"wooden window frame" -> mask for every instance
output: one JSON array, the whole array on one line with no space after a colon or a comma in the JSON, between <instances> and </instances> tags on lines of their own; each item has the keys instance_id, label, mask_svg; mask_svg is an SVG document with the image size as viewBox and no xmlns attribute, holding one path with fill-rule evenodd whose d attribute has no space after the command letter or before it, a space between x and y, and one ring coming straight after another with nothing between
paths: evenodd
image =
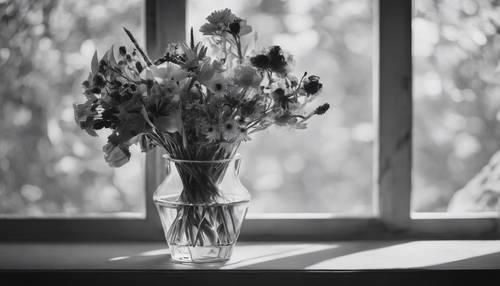
<instances>
[{"instance_id":1,"label":"wooden window frame","mask_svg":"<svg viewBox=\"0 0 500 286\"><path fill-rule=\"evenodd\" d=\"M245 222L241 236L241 240L305 240L422 238L429 239L487 239L500 237L499 217L482 217L480 213L466 218L440 214L411 214L412 112L412 0L374 0L374 35L375 47L373 55L374 97L374 120L377 125L378 134L374 150L374 215L367 217L339 217L335 215L317 215L291 216L287 214L250 216ZM157 150L146 155L146 217L142 219L30 219L0 219L0 241L38 240L57 241L108 240L112 241L137 240L163 240L163 233L152 198L153 191L166 173L160 154ZM168 42L185 40L186 0L144 0L144 21L147 51L153 57L159 56Z\"/></svg>"}]
</instances>

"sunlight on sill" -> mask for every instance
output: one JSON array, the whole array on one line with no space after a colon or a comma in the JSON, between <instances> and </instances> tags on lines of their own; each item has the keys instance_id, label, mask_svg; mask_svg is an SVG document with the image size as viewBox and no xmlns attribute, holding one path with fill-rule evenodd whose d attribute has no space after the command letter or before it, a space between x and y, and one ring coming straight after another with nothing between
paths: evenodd
<instances>
[{"instance_id":1,"label":"sunlight on sill","mask_svg":"<svg viewBox=\"0 0 500 286\"><path fill-rule=\"evenodd\" d=\"M437 266L446 268L446 264L463 261L500 252L500 244L496 241L477 241L471 242L474 247L464 248L464 241L416 241L363 251L329 259L310 266L305 268L310 270L331 269L345 270L366 269L392 269L425 268Z\"/></svg>"},{"instance_id":2,"label":"sunlight on sill","mask_svg":"<svg viewBox=\"0 0 500 286\"><path fill-rule=\"evenodd\" d=\"M452 213L448 212L411 212L411 219L481 219L486 218L486 219L490 218L499 219L499 212L490 211L488 212L471 212L467 213L465 212L461 213L455 212Z\"/></svg>"}]
</instances>

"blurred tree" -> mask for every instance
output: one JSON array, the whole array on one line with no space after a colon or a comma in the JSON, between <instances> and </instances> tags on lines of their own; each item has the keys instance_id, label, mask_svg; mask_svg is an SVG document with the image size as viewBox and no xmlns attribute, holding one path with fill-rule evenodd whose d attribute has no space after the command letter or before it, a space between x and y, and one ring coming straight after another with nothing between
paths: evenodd
<instances>
[{"instance_id":1,"label":"blurred tree","mask_svg":"<svg viewBox=\"0 0 500 286\"><path fill-rule=\"evenodd\" d=\"M500 126L497 121L500 117L499 78L498 68L500 45L500 36L498 32L500 21L500 1L488 0L435 1L419 0L415 2L415 17L413 21L415 94L415 157L413 208L416 211L446 211L450 201L456 191L463 188L480 170L500 147ZM450 210L457 211L474 211L493 210L497 205L489 203L487 208L470 193L467 203L462 199L456 200ZM486 190L479 186L471 189L472 183L463 191L481 193ZM475 208L470 206L476 204Z\"/></svg>"},{"instance_id":2,"label":"blurred tree","mask_svg":"<svg viewBox=\"0 0 500 286\"><path fill-rule=\"evenodd\" d=\"M275 44L280 45L294 56L296 62L294 70L298 77L304 71L319 75L324 83L324 89L317 102L329 102L333 108L324 117L310 122L307 130L274 130L258 135L251 141L242 145L243 164L242 177L252 193L251 212L331 212L355 215L372 214L372 147L374 131L372 116L372 33L373 27L372 0L317 0L313 1L293 0L286 1L276 0L252 1L190 0L188 8L189 23L196 28L202 24L205 16L213 10L228 7L247 20L257 34L257 49Z\"/></svg>"},{"instance_id":3,"label":"blurred tree","mask_svg":"<svg viewBox=\"0 0 500 286\"><path fill-rule=\"evenodd\" d=\"M71 106L80 91L80 82L88 71L91 56L95 48L102 52L113 43L127 43L120 30L122 25L130 26L135 34L139 34L140 22L139 8L141 1L76 1L5 1L0 1L1 24L0 29L0 120L0 213L39 215L55 213L78 214L93 212L138 211L144 207L139 160L116 170L107 167L102 159L100 149L103 143L82 133L74 123ZM247 19L258 34L260 47L278 43L295 55L297 72L306 71L321 76L325 86L321 100L330 102L333 108L326 116L312 122L306 131L274 131L258 136L242 148L244 159L243 177L246 185L253 190L252 212L335 212L366 215L372 213L372 150L374 135L372 116L372 1L368 0L211 1L191 0L189 6L190 24L197 29L212 10L225 7L231 8Z\"/></svg>"},{"instance_id":4,"label":"blurred tree","mask_svg":"<svg viewBox=\"0 0 500 286\"><path fill-rule=\"evenodd\" d=\"M130 169L116 172L106 166L102 159L101 150L102 142L89 137L79 130L73 119L72 104L81 93L80 83L88 71L92 54L96 48L102 50L119 39L115 36L122 25L127 25L137 33L140 27L140 1L53 1L5 0L0 3L0 134L0 214L29 215L39 216L54 214L75 215L118 212L142 212L144 199L142 180L142 174L133 168L141 167L140 157ZM126 172L131 178L127 181L121 181Z\"/></svg>"}]
</instances>

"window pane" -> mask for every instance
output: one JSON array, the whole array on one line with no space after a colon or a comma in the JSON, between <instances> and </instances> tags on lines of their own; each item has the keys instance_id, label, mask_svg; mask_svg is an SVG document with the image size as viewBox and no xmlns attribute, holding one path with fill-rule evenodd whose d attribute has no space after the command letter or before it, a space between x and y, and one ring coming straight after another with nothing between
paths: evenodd
<instances>
[{"instance_id":1,"label":"window pane","mask_svg":"<svg viewBox=\"0 0 500 286\"><path fill-rule=\"evenodd\" d=\"M249 211L255 213L300 212L332 212L353 215L372 215L372 147L374 136L372 114L372 0L314 1L278 1L190 0L188 6L188 23L194 26L195 31L203 24L207 15L215 9L230 8L241 17L246 18L258 35L258 48L278 44L295 56L295 74L299 76L305 71L319 75L324 83L324 90L316 103L329 102L333 108L323 117L318 117L311 121L307 130L272 130L257 135L241 148L244 164L242 171L243 182L252 192L252 203ZM197 32L196 37L202 36Z\"/></svg>"},{"instance_id":2,"label":"window pane","mask_svg":"<svg viewBox=\"0 0 500 286\"><path fill-rule=\"evenodd\" d=\"M91 137L79 129L74 121L72 105L75 101L84 101L81 83L88 74L92 55L95 49L102 55L112 43L128 43L120 27L127 26L142 38L140 26L142 0L126 1L87 1L67 0L62 1L0 1L0 209L0 216L109 216L113 215L130 216L144 215L144 196L143 157L133 154L131 163L119 169L112 169L104 162L101 149L106 139L105 133L99 138Z\"/></svg>"},{"instance_id":3,"label":"window pane","mask_svg":"<svg viewBox=\"0 0 500 286\"><path fill-rule=\"evenodd\" d=\"M498 1L486 0L462 1L432 1L415 0L413 30L414 93L415 111L414 130L415 138L414 186L412 206L413 210L419 212L454 212L458 213L473 212L498 211L498 197L500 193L499 166L500 132L500 85L499 63L500 37L498 31L500 24L500 8Z\"/></svg>"}]
</instances>

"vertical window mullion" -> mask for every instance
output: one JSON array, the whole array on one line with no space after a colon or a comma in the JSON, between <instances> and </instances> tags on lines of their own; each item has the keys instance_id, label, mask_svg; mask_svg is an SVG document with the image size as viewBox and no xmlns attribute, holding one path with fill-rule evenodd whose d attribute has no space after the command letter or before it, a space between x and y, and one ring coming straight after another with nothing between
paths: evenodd
<instances>
[{"instance_id":1,"label":"vertical window mullion","mask_svg":"<svg viewBox=\"0 0 500 286\"><path fill-rule=\"evenodd\" d=\"M412 77L411 34L412 0L378 0L378 21L376 30L378 42L378 61L375 60L375 90L378 109L376 115L378 122L378 145L376 150L378 166L376 175L378 191L378 208L382 221L391 228L397 229L408 228L410 220L411 175L412 127Z\"/></svg>"},{"instance_id":2,"label":"vertical window mullion","mask_svg":"<svg viewBox=\"0 0 500 286\"><path fill-rule=\"evenodd\" d=\"M158 0L145 0L145 14L144 18L146 50L149 56L153 58L157 58L163 55L168 43L183 41L185 40L186 20L186 0L170 0L166 1ZM149 224L154 225L159 235L162 231L159 222L159 218L152 199L155 189L163 179L165 175L165 166L162 156L162 151L158 148L146 154L146 202L147 220Z\"/></svg>"}]
</instances>

